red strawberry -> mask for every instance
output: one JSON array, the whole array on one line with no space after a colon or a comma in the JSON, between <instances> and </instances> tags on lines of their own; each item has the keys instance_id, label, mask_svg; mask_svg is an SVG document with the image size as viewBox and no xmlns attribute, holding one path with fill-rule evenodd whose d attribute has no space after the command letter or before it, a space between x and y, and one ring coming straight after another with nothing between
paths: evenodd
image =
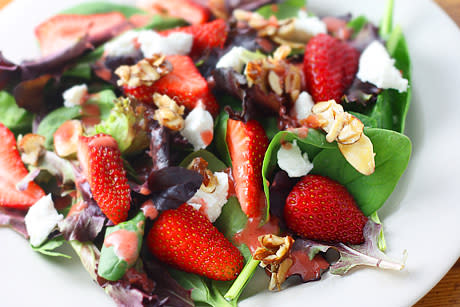
<instances>
[{"instance_id":1,"label":"red strawberry","mask_svg":"<svg viewBox=\"0 0 460 307\"><path fill-rule=\"evenodd\" d=\"M44 192L35 182L30 182L26 190L24 191L20 191L16 189L16 184L29 174L22 161L19 153L17 149L17 143L14 135L7 127L0 123L0 137L1 141L0 152L0 206L10 207L20 209L26 209L34 204L42 197L46 194Z\"/></svg>"},{"instance_id":2,"label":"red strawberry","mask_svg":"<svg viewBox=\"0 0 460 307\"><path fill-rule=\"evenodd\" d=\"M232 171L235 183L236 194L242 209L248 217L259 217L265 205L265 197L262 191L262 176L261 172L264 155L268 145L268 139L262 126L256 120L251 120L246 123L237 120L229 119L227 125L227 133L226 140L232 163Z\"/></svg>"},{"instance_id":3,"label":"red strawberry","mask_svg":"<svg viewBox=\"0 0 460 307\"><path fill-rule=\"evenodd\" d=\"M123 88L126 94L146 103L152 102L154 93L165 94L174 99L179 105L183 105L187 108L191 110L200 103L211 113L214 115L218 114L219 107L209 88L207 83L198 70L190 57L178 55L168 56L167 60L171 63L173 68L171 72L158 80L150 86L143 85L131 88L124 86Z\"/></svg>"},{"instance_id":4,"label":"red strawberry","mask_svg":"<svg viewBox=\"0 0 460 307\"><path fill-rule=\"evenodd\" d=\"M310 40L306 47L304 58L304 71L307 89L312 96L315 102L326 101L334 98L339 104L345 92L350 86L354 78L358 68L359 58L359 52L346 42L330 36L326 34L319 34Z\"/></svg>"},{"instance_id":5,"label":"red strawberry","mask_svg":"<svg viewBox=\"0 0 460 307\"><path fill-rule=\"evenodd\" d=\"M209 18L209 11L205 8L197 4L190 0L147 0L149 1L144 1L143 8L148 11L154 14L158 14L165 13L171 16L181 18L185 20L191 24L200 24L206 22Z\"/></svg>"},{"instance_id":6,"label":"red strawberry","mask_svg":"<svg viewBox=\"0 0 460 307\"><path fill-rule=\"evenodd\" d=\"M300 236L315 240L356 244L360 244L364 241L363 230L368 218L359 210L353 198L344 186L326 177L317 175L307 175L300 180L294 187L286 199L286 204L284 208L284 217L288 227Z\"/></svg>"},{"instance_id":7,"label":"red strawberry","mask_svg":"<svg viewBox=\"0 0 460 307\"><path fill-rule=\"evenodd\" d=\"M163 35L168 35L174 32L181 32L190 34L194 36L193 46L191 51L191 55L201 55L205 51L209 50L213 48L222 48L227 38L228 32L227 26L226 22L222 19L218 19L211 22L184 27L166 30L159 33Z\"/></svg>"},{"instance_id":8,"label":"red strawberry","mask_svg":"<svg viewBox=\"0 0 460 307\"><path fill-rule=\"evenodd\" d=\"M78 157L85 175L89 183L93 197L102 211L113 223L117 224L126 220L130 206L131 199L129 186L118 146L114 138L109 135L103 134L99 134L91 137L87 137L81 136L78 149Z\"/></svg>"},{"instance_id":9,"label":"red strawberry","mask_svg":"<svg viewBox=\"0 0 460 307\"><path fill-rule=\"evenodd\" d=\"M218 229L211 223L207 217L187 204L183 204L178 208L174 210L167 210L162 213L154 223L152 228L147 237L147 244L150 251L160 260L185 271L205 276L212 279L219 280L234 280L240 272L244 264L244 259L238 249L230 243Z\"/></svg>"},{"instance_id":10,"label":"red strawberry","mask_svg":"<svg viewBox=\"0 0 460 307\"><path fill-rule=\"evenodd\" d=\"M36 27L35 34L39 42L43 56L55 53L73 45L78 39L82 38L85 34L89 35L90 42L95 43L99 43L112 37L131 27L122 13L114 12L109 13L88 15L57 15L47 20Z\"/></svg>"}]
</instances>

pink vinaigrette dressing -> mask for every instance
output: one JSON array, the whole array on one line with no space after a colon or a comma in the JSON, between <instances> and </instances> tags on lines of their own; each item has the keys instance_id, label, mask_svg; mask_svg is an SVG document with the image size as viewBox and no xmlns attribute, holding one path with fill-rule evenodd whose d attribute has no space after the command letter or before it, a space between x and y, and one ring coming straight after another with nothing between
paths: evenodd
<instances>
[{"instance_id":1,"label":"pink vinaigrette dressing","mask_svg":"<svg viewBox=\"0 0 460 307\"><path fill-rule=\"evenodd\" d=\"M108 247L113 246L116 255L121 259L125 261L130 265L133 265L138 257L138 237L136 232L124 229L120 229L113 232L105 238L104 242L104 246L108 248Z\"/></svg>"}]
</instances>

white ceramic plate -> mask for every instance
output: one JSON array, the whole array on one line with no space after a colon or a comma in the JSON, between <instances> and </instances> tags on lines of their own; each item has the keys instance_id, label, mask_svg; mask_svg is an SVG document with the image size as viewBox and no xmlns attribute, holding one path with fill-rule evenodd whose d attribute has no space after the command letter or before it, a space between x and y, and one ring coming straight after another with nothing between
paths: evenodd
<instances>
[{"instance_id":1,"label":"white ceramic plate","mask_svg":"<svg viewBox=\"0 0 460 307\"><path fill-rule=\"evenodd\" d=\"M430 1L396 0L394 21L402 25L408 42L413 64L413 99L406 130L413 143L413 154L408 168L392 196L380 211L385 227L388 251L391 256L399 257L404 249L408 250L407 266L403 272L392 272L369 269L356 270L344 277L325 275L321 281L291 287L279 293L264 292L243 300L240 306L303 306L317 304L328 306L335 304L343 306L411 306L436 284L460 256L460 233L458 223L460 215L460 202L458 197L460 166L460 150L459 123L460 105L458 92L460 87L460 31L442 10ZM81 266L76 256L72 261L51 259L33 252L26 241L9 229L0 229L0 306L25 306L29 305L58 306L114 306L113 302L91 279ZM48 16L81 1L75 0L15 0L0 13L0 48L8 58L16 60L33 57L37 52L32 28ZM377 23L383 14L384 1L350 0L309 0L310 8L317 13L342 14L350 11L355 15L364 14ZM244 293L245 297L265 286L259 273L259 278L252 282Z\"/></svg>"}]
</instances>

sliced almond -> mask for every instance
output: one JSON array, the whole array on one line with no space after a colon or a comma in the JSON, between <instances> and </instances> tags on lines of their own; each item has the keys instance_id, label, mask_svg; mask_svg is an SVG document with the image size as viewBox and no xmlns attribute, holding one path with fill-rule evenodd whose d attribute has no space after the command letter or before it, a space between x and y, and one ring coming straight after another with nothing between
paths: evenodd
<instances>
[{"instance_id":1,"label":"sliced almond","mask_svg":"<svg viewBox=\"0 0 460 307\"><path fill-rule=\"evenodd\" d=\"M364 175L370 175L374 172L375 168L375 162L373 149L373 145L370 139L364 134L362 134L358 141L354 142L356 143L346 145L338 143L338 147L342 154L349 163L359 172Z\"/></svg>"}]
</instances>

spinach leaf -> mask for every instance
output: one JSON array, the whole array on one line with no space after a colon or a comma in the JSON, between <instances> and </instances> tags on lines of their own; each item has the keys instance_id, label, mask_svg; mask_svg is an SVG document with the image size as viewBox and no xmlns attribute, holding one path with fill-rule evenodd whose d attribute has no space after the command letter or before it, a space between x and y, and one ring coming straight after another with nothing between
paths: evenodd
<instances>
[{"instance_id":1,"label":"spinach leaf","mask_svg":"<svg viewBox=\"0 0 460 307\"><path fill-rule=\"evenodd\" d=\"M192 291L191 296L193 300L196 304L196 306L207 306L222 307L226 306L230 307L232 306L236 307L236 302L230 302L225 299L220 289L224 289L229 286L230 282L214 281L198 275L185 272L173 269L170 269L169 271L173 278L183 287Z\"/></svg>"},{"instance_id":2,"label":"spinach leaf","mask_svg":"<svg viewBox=\"0 0 460 307\"><path fill-rule=\"evenodd\" d=\"M40 246L38 247L31 246L34 251L41 253L48 256L59 257L63 257L71 260L71 256L66 254L54 251L57 248L63 245L66 241L62 236L60 236L49 240Z\"/></svg>"},{"instance_id":3,"label":"spinach leaf","mask_svg":"<svg viewBox=\"0 0 460 307\"><path fill-rule=\"evenodd\" d=\"M209 169L214 172L218 171L222 171L224 169L228 167L221 161L212 153L206 150L200 150L194 152L190 154L181 162L179 166L183 167L187 167L193 159L197 157L201 157L208 162L208 169Z\"/></svg>"},{"instance_id":4,"label":"spinach leaf","mask_svg":"<svg viewBox=\"0 0 460 307\"><path fill-rule=\"evenodd\" d=\"M128 18L136 14L147 14L147 12L139 8L132 6L118 4L107 2L86 2L88 3L83 3L67 9L61 12L61 14L71 14L86 15L106 13L113 12L119 12Z\"/></svg>"},{"instance_id":5,"label":"spinach leaf","mask_svg":"<svg viewBox=\"0 0 460 307\"><path fill-rule=\"evenodd\" d=\"M169 29L173 28L187 25L187 22L181 18L169 17L158 15L154 15L147 25L138 29L152 29L158 31Z\"/></svg>"},{"instance_id":6,"label":"spinach leaf","mask_svg":"<svg viewBox=\"0 0 460 307\"><path fill-rule=\"evenodd\" d=\"M409 81L409 86L406 92L400 93L395 90L388 90L388 99L391 103L394 116L393 130L404 133L405 127L405 123L410 104L412 94L411 83L411 62L406 41L400 26L396 26L392 32L386 44L386 46L391 57L395 59L395 65L402 73L403 77Z\"/></svg>"},{"instance_id":7,"label":"spinach leaf","mask_svg":"<svg viewBox=\"0 0 460 307\"><path fill-rule=\"evenodd\" d=\"M367 217L379 209L384 203L394 189L399 179L407 167L411 152L411 142L407 137L397 132L383 129L373 128L365 128L365 133L372 141L376 155L375 158L375 172L369 176L365 176L356 171L345 159L337 148L325 149L315 156L313 160L314 168L311 173L327 176L343 184L352 195L360 208Z\"/></svg>"},{"instance_id":8,"label":"spinach leaf","mask_svg":"<svg viewBox=\"0 0 460 307\"><path fill-rule=\"evenodd\" d=\"M271 16L274 16L279 19L284 19L297 16L300 9L305 6L305 0L287 0L279 4L270 4L263 6L257 10L257 13L261 14L263 17L268 18Z\"/></svg>"},{"instance_id":9,"label":"spinach leaf","mask_svg":"<svg viewBox=\"0 0 460 307\"><path fill-rule=\"evenodd\" d=\"M72 107L61 107L50 112L40 123L37 129L38 134L45 136L45 147L49 150L53 150L53 136L57 129L67 120L76 119L81 117L81 106L76 106ZM114 93L110 90L105 90L98 93L92 94L87 103L98 104L100 111L102 120L107 119L114 104L113 101L116 97Z\"/></svg>"},{"instance_id":10,"label":"spinach leaf","mask_svg":"<svg viewBox=\"0 0 460 307\"><path fill-rule=\"evenodd\" d=\"M365 16L361 15L354 18L347 23L347 27L353 29L353 37L355 37L360 31L368 21L368 20Z\"/></svg>"},{"instance_id":11,"label":"spinach leaf","mask_svg":"<svg viewBox=\"0 0 460 307\"><path fill-rule=\"evenodd\" d=\"M12 132L16 134L29 132L31 130L32 126L33 115L24 109L18 107L15 101L14 97L5 91L0 91L0 122L10 129Z\"/></svg>"},{"instance_id":12,"label":"spinach leaf","mask_svg":"<svg viewBox=\"0 0 460 307\"><path fill-rule=\"evenodd\" d=\"M365 128L365 133L371 140L374 147L376 168L374 173L369 176L365 176L356 171L345 159L337 147L336 143L327 143L324 136L321 132L310 129L307 137L303 139L292 133L284 131L277 134L270 144L265 156L262 172L264 180L264 191L269 205L269 193L270 177L277 166L277 152L283 141L292 142L295 138L302 151L307 153L314 166L312 173L327 176L343 184L354 197L358 205L366 216L370 215L382 206L393 190L402 174L406 168L411 154L411 142L406 136L394 131L375 128Z\"/></svg>"},{"instance_id":13,"label":"spinach leaf","mask_svg":"<svg viewBox=\"0 0 460 307\"><path fill-rule=\"evenodd\" d=\"M53 136L56 131L65 121L78 118L81 116L81 106L76 106L74 107L61 107L53 111L46 116L40 123L37 129L37 134L43 135L45 138L45 147L49 150L53 150Z\"/></svg>"},{"instance_id":14,"label":"spinach leaf","mask_svg":"<svg viewBox=\"0 0 460 307\"><path fill-rule=\"evenodd\" d=\"M230 155L226 141L227 129L227 123L230 116L223 110L219 115L216 120L215 131L214 135L215 135L213 142L217 152L220 158L224 161L226 165L231 166L232 164Z\"/></svg>"},{"instance_id":15,"label":"spinach leaf","mask_svg":"<svg viewBox=\"0 0 460 307\"><path fill-rule=\"evenodd\" d=\"M303 152L307 153L310 161L324 148L336 149L336 145L327 142L324 134L317 130L309 128L307 138L302 138L294 133L286 131L281 131L274 136L267 149L263 162L262 171L264 191L267 201L267 219L269 212L270 204L269 189L271 176L277 167L277 153L283 142L292 142L293 140L297 140L297 144Z\"/></svg>"},{"instance_id":16,"label":"spinach leaf","mask_svg":"<svg viewBox=\"0 0 460 307\"><path fill-rule=\"evenodd\" d=\"M378 97L375 105L367 115L373 118L377 121L377 127L386 129L390 129L399 132L404 133L405 127L405 123L410 104L411 96L411 64L407 44L400 26L393 27L393 12L394 0L388 0L386 5L385 14L380 25L379 33L382 38L386 39L386 47L390 56L395 60L395 65L402 73L403 77L409 81L409 86L406 92L400 93L396 90L392 89L383 90Z\"/></svg>"}]
</instances>

